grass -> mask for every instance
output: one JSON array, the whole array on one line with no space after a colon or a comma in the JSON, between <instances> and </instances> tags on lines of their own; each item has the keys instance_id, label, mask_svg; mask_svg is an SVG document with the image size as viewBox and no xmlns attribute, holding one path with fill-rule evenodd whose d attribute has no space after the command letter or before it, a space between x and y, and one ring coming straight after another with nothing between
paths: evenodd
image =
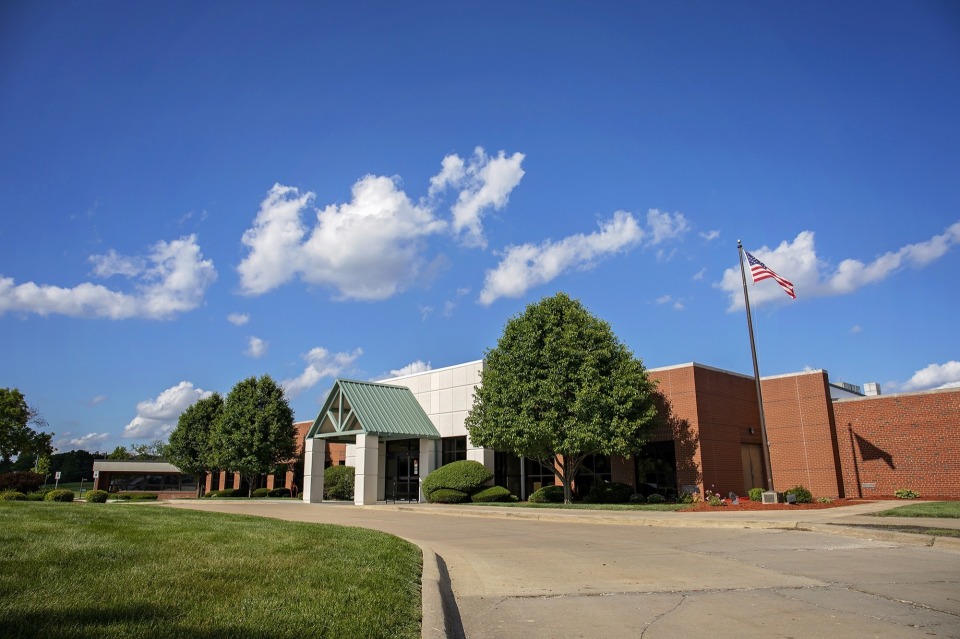
<instances>
[{"instance_id":1,"label":"grass","mask_svg":"<svg viewBox=\"0 0 960 639\"><path fill-rule=\"evenodd\" d=\"M675 511L687 507L689 504L603 504L575 503L571 504L553 503L509 502L474 503L466 502L462 505L492 506L503 507L536 508L583 510L630 511Z\"/></svg>"},{"instance_id":2,"label":"grass","mask_svg":"<svg viewBox=\"0 0 960 639\"><path fill-rule=\"evenodd\" d=\"M365 529L291 522L236 515L170 509L154 505L12 502L0 502L0 635L6 638L106 639L231 638L301 639L305 637L411 638L420 637L420 598L421 552L416 546L390 535Z\"/></svg>"},{"instance_id":3,"label":"grass","mask_svg":"<svg viewBox=\"0 0 960 639\"><path fill-rule=\"evenodd\" d=\"M949 501L947 502L932 502L906 505L877 513L878 516L911 517L954 518L960 518L960 501Z\"/></svg>"}]
</instances>

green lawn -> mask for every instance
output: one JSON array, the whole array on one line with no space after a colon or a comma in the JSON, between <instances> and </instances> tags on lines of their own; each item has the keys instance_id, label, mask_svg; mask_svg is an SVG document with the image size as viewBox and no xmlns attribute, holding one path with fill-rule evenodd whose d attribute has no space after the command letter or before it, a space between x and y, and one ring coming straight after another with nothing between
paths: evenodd
<instances>
[{"instance_id":1,"label":"green lawn","mask_svg":"<svg viewBox=\"0 0 960 639\"><path fill-rule=\"evenodd\" d=\"M502 507L537 508L588 510L627 511L675 511L687 507L687 504L603 504L575 503L571 504L553 503L509 502L499 502L475 504L468 502L460 505L491 506Z\"/></svg>"},{"instance_id":2,"label":"green lawn","mask_svg":"<svg viewBox=\"0 0 960 639\"><path fill-rule=\"evenodd\" d=\"M356 528L290 522L243 516L170 509L152 505L27 502L0 502L0 634L4 637L137 639L144 638L252 638L303 639L307 637L382 638L419 638L421 554L418 547L385 533Z\"/></svg>"},{"instance_id":3,"label":"green lawn","mask_svg":"<svg viewBox=\"0 0 960 639\"><path fill-rule=\"evenodd\" d=\"M960 518L960 501L950 501L948 502L932 502L906 505L876 513L880 516L913 517L954 518Z\"/></svg>"}]
</instances>

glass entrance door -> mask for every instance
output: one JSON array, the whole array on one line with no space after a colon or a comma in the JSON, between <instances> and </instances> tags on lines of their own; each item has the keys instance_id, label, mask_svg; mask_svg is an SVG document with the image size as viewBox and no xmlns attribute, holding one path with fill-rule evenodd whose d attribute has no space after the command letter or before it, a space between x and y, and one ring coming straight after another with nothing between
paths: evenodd
<instances>
[{"instance_id":1,"label":"glass entrance door","mask_svg":"<svg viewBox=\"0 0 960 639\"><path fill-rule=\"evenodd\" d=\"M419 439L387 442L385 497L387 501L419 501Z\"/></svg>"}]
</instances>

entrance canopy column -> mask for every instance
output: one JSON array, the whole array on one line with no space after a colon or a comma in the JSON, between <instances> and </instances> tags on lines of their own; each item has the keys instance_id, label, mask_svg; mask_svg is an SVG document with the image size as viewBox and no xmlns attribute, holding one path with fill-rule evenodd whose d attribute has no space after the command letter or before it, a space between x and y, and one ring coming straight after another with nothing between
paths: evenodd
<instances>
[{"instance_id":1,"label":"entrance canopy column","mask_svg":"<svg viewBox=\"0 0 960 639\"><path fill-rule=\"evenodd\" d=\"M358 433L356 437L355 493L354 501L356 505L376 504L378 495L379 475L379 438L376 434Z\"/></svg>"},{"instance_id":2,"label":"entrance canopy column","mask_svg":"<svg viewBox=\"0 0 960 639\"><path fill-rule=\"evenodd\" d=\"M427 501L426 497L423 493L422 488L422 479L437 468L437 446L439 440L431 439L421 439L419 443L420 445L419 468L419 501L422 503Z\"/></svg>"},{"instance_id":3,"label":"entrance canopy column","mask_svg":"<svg viewBox=\"0 0 960 639\"><path fill-rule=\"evenodd\" d=\"M324 475L327 446L327 440L307 438L305 442L304 451L305 455L304 472L303 500L308 503L318 503L322 501L324 489Z\"/></svg>"}]
</instances>

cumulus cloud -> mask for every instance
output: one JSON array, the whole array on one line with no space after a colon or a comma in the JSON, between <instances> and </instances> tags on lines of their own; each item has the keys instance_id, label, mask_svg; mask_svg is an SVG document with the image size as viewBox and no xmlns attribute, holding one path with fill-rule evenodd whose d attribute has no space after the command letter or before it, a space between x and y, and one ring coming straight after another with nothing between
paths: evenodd
<instances>
[{"instance_id":1,"label":"cumulus cloud","mask_svg":"<svg viewBox=\"0 0 960 639\"><path fill-rule=\"evenodd\" d=\"M431 199L448 188L460 189L457 201L451 208L453 219L453 231L465 246L486 247L486 239L483 233L482 218L488 209L502 210L508 202L510 193L519 183L525 173L521 166L525 156L518 152L508 157L502 149L495 158L488 156L482 147L477 147L469 161L465 161L456 154L443 158L441 172L431 178L429 192Z\"/></svg>"},{"instance_id":2,"label":"cumulus cloud","mask_svg":"<svg viewBox=\"0 0 960 639\"><path fill-rule=\"evenodd\" d=\"M390 377L400 377L433 370L430 362L424 362L421 360L417 360L397 369L390 370Z\"/></svg>"},{"instance_id":3,"label":"cumulus cloud","mask_svg":"<svg viewBox=\"0 0 960 639\"><path fill-rule=\"evenodd\" d=\"M712 241L716 239L720 236L720 230L711 230L709 231L701 231L699 234L700 237L706 241Z\"/></svg>"},{"instance_id":4,"label":"cumulus cloud","mask_svg":"<svg viewBox=\"0 0 960 639\"><path fill-rule=\"evenodd\" d=\"M666 294L657 298L655 301L658 305L662 305L669 304L676 310L683 310L685 307L681 299L675 299L671 294Z\"/></svg>"},{"instance_id":5,"label":"cumulus cloud","mask_svg":"<svg viewBox=\"0 0 960 639\"><path fill-rule=\"evenodd\" d=\"M690 227L683 214L678 212L673 214L666 212L662 212L657 209L650 209L647 214L647 225L649 233L648 243L652 245L659 244L666 240L680 237L688 231Z\"/></svg>"},{"instance_id":6,"label":"cumulus cloud","mask_svg":"<svg viewBox=\"0 0 960 639\"><path fill-rule=\"evenodd\" d=\"M236 326L243 326L249 322L249 314L232 313L227 316L227 321Z\"/></svg>"},{"instance_id":7,"label":"cumulus cloud","mask_svg":"<svg viewBox=\"0 0 960 639\"><path fill-rule=\"evenodd\" d=\"M97 405L106 401L107 397L106 395L99 395L94 397L89 401L90 405Z\"/></svg>"},{"instance_id":8,"label":"cumulus cloud","mask_svg":"<svg viewBox=\"0 0 960 639\"><path fill-rule=\"evenodd\" d=\"M35 313L42 316L58 314L74 317L124 319L138 317L152 319L167 319L201 305L206 290L215 281L217 274L211 260L203 260L195 234L169 242L161 241L156 243L145 257L126 258L111 251L104 255L95 255L90 258L96 276L107 277L118 274L137 279L133 292L121 292L88 282L69 288L50 285L39 285L32 282L16 285L13 279L0 276L0 315L9 312Z\"/></svg>"},{"instance_id":9,"label":"cumulus cloud","mask_svg":"<svg viewBox=\"0 0 960 639\"><path fill-rule=\"evenodd\" d=\"M696 281L702 280L704 277L706 272L706 268L705 267L698 271L697 273L693 275L692 279Z\"/></svg>"},{"instance_id":10,"label":"cumulus cloud","mask_svg":"<svg viewBox=\"0 0 960 639\"><path fill-rule=\"evenodd\" d=\"M190 382L182 380L179 384L163 391L155 398L142 401L137 404L137 414L124 428L123 437L143 439L165 438L176 426L179 416L189 407L199 400L211 396L212 392L197 388Z\"/></svg>"},{"instance_id":11,"label":"cumulus cloud","mask_svg":"<svg viewBox=\"0 0 960 639\"><path fill-rule=\"evenodd\" d=\"M268 342L254 336L249 336L248 348L245 352L245 354L253 358L259 358L266 354L268 347Z\"/></svg>"},{"instance_id":12,"label":"cumulus cloud","mask_svg":"<svg viewBox=\"0 0 960 639\"><path fill-rule=\"evenodd\" d=\"M90 451L97 451L100 445L110 437L110 433L90 433L80 436L74 436L72 432L68 432L54 442L55 449L59 452L63 452L80 449Z\"/></svg>"},{"instance_id":13,"label":"cumulus cloud","mask_svg":"<svg viewBox=\"0 0 960 639\"><path fill-rule=\"evenodd\" d=\"M359 347L352 352L331 353L322 347L316 347L303 356L307 363L305 370L299 376L280 382L286 394L290 399L296 397L306 390L314 386L323 378L338 376L352 369L353 362L364 352Z\"/></svg>"},{"instance_id":14,"label":"cumulus cloud","mask_svg":"<svg viewBox=\"0 0 960 639\"><path fill-rule=\"evenodd\" d=\"M845 259L833 270L827 262L819 259L816 252L813 231L803 231L791 242L784 241L773 250L765 246L750 252L780 275L793 283L798 296L804 298L848 294L868 285L881 281L905 267L922 268L941 257L960 241L960 221L950 226L943 233L923 242L908 245L880 256L868 263L855 259ZM725 269L722 280L716 285L729 295L729 312L743 307L742 285L739 266ZM750 290L751 306L788 299L776 283L763 281Z\"/></svg>"},{"instance_id":15,"label":"cumulus cloud","mask_svg":"<svg viewBox=\"0 0 960 639\"><path fill-rule=\"evenodd\" d=\"M943 364L933 363L914 373L910 380L902 385L902 389L907 391L924 390L935 388L950 388L960 386L960 361L951 360Z\"/></svg>"},{"instance_id":16,"label":"cumulus cloud","mask_svg":"<svg viewBox=\"0 0 960 639\"><path fill-rule=\"evenodd\" d=\"M252 227L243 233L242 242L250 250L237 268L240 275L242 292L249 295L260 295L297 277L307 283L333 287L343 299L378 300L388 298L415 280L423 265L421 240L425 237L443 230L447 223L436 218L429 207L415 204L398 186L396 179L368 175L354 184L351 201L343 204L331 204L322 209L313 209L314 194L278 184L268 192ZM314 224L308 227L301 218L308 211L316 215Z\"/></svg>"},{"instance_id":17,"label":"cumulus cloud","mask_svg":"<svg viewBox=\"0 0 960 639\"><path fill-rule=\"evenodd\" d=\"M507 247L498 266L486 273L484 286L479 297L480 304L487 305L502 297L518 298L533 287L544 284L572 269L582 270L592 268L597 261L608 255L623 251L639 243L645 237L645 233L632 214L618 210L611 219L600 223L600 229L588 235L576 234L555 242L548 240L538 245L528 244Z\"/></svg>"}]
</instances>

